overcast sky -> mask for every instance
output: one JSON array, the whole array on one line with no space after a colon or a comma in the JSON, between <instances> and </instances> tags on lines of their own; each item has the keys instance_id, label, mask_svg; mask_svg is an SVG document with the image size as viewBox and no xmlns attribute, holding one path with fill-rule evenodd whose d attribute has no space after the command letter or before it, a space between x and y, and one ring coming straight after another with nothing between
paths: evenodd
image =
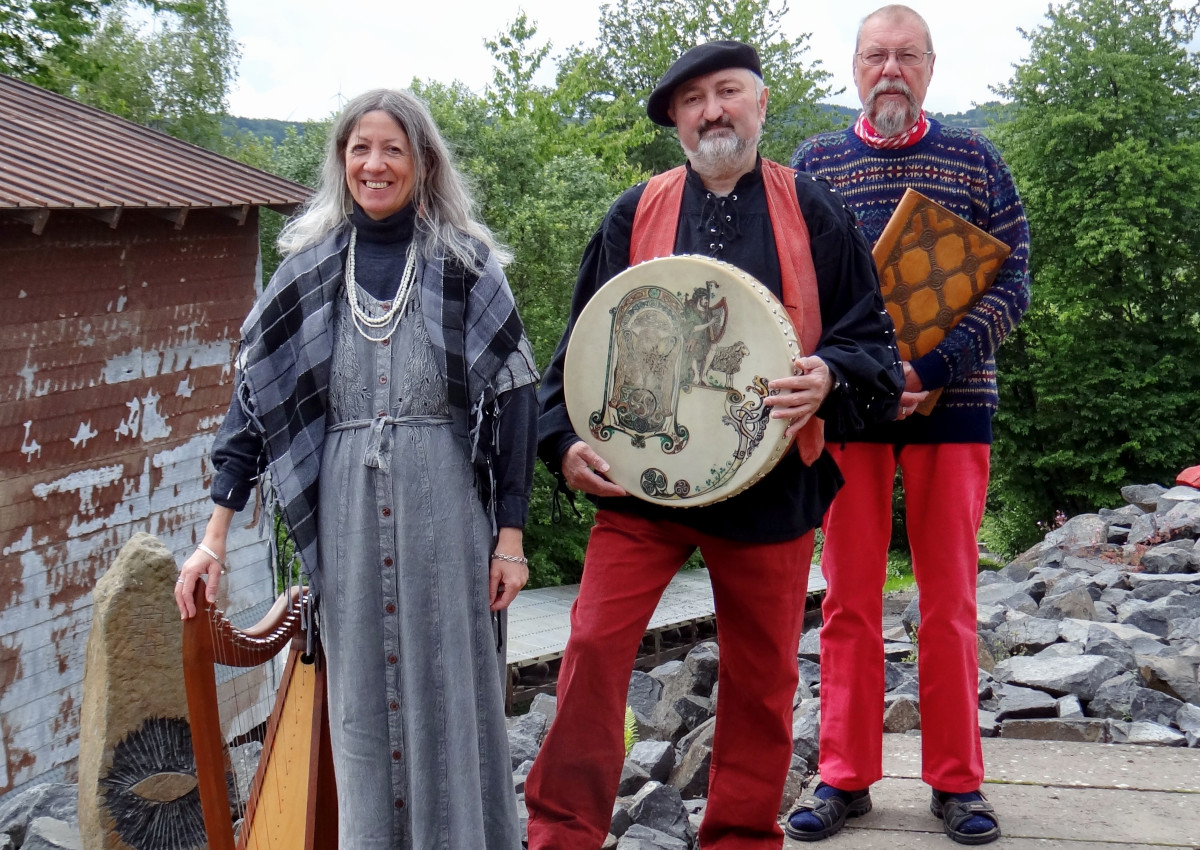
<instances>
[{"instance_id":1,"label":"overcast sky","mask_svg":"<svg viewBox=\"0 0 1200 850\"><path fill-rule=\"evenodd\" d=\"M506 30L522 8L538 26L538 42L551 41L553 58L573 43L594 43L601 0L428 0L387 3L376 0L226 0L233 30L242 50L239 76L230 98L230 114L248 117L300 120L323 118L338 108L340 101L373 87L407 87L414 78L451 82L457 79L479 92L491 81L492 59L482 41ZM925 106L935 112L959 112L996 97L988 87L1010 79L1013 65L1027 57L1027 45L1017 28L1029 30L1045 22L1046 0L1006 0L988 5L952 0L929 0L911 3L929 22L938 58ZM883 4L878 0L794 0L784 26L789 37L811 32L809 56L833 74L833 89L846 89L829 102L858 107L849 72L856 29L863 15ZM542 82L552 83L552 68Z\"/></svg>"}]
</instances>

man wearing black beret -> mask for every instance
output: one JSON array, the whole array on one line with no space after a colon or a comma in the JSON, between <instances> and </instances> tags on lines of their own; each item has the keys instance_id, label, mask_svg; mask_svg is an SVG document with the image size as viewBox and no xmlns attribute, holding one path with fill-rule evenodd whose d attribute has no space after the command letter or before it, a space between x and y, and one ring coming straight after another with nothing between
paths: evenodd
<instances>
[{"instance_id":1,"label":"man wearing black beret","mask_svg":"<svg viewBox=\"0 0 1200 850\"><path fill-rule=\"evenodd\" d=\"M646 111L657 124L675 127L688 163L629 189L616 200L583 254L567 329L540 386L539 454L565 485L588 494L598 505L558 683L558 712L526 783L530 850L599 850L608 833L623 763L623 721L630 673L641 637L667 583L697 547L705 559L713 589L719 645L719 688L706 811L698 837L705 850L780 848L784 837L777 818L792 753L792 705L798 677L796 660L815 530L842 481L823 444L823 419L853 427L894 417L903 380L892 325L884 312L871 255L849 212L829 185L757 156L768 97L755 49L736 41L718 41L691 48L672 65L649 97ZM584 305L609 279L638 262L672 254L706 255L738 266L782 299L807 355L796 358L795 373L770 381L772 417L787 419L796 444L762 480L731 498L701 507L667 507L633 498L604 476L609 464L574 434L564 403L563 368L567 344Z\"/></svg>"}]
</instances>

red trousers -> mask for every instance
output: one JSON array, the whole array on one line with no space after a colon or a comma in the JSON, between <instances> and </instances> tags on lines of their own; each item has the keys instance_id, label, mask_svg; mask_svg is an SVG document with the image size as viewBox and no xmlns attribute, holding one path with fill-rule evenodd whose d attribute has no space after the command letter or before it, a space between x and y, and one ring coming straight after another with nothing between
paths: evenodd
<instances>
[{"instance_id":1,"label":"red trousers","mask_svg":"<svg viewBox=\"0 0 1200 850\"><path fill-rule=\"evenodd\" d=\"M985 444L897 445L850 443L829 447L846 481L826 516L822 570L828 584L821 635L821 689L820 770L822 781L844 790L864 789L882 777L882 710L885 687L882 635L882 593L891 528L892 490L897 462L902 472L908 533L919 596L920 619L918 648L923 780L937 790L959 793L977 790L984 777L977 711L978 706L976 614L977 536L985 504L991 448Z\"/></svg>"},{"instance_id":2,"label":"red trousers","mask_svg":"<svg viewBox=\"0 0 1200 850\"><path fill-rule=\"evenodd\" d=\"M798 678L796 651L802 627L813 536L769 544L745 544L710 536L676 523L651 521L628 513L601 510L591 533L580 590L571 612L571 631L557 684L557 715L526 782L530 850L598 850L607 834L624 758L623 724L629 680L639 642L664 589L696 546L706 561L713 589L719 646L719 687L707 810L699 834L705 850L759 850L783 846L778 814L792 751L792 702Z\"/></svg>"}]
</instances>

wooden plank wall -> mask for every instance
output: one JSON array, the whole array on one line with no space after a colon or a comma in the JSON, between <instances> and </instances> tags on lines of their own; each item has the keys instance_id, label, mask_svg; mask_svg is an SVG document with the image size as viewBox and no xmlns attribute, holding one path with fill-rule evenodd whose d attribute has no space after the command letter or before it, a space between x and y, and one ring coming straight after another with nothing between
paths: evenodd
<instances>
[{"instance_id":1,"label":"wooden plank wall","mask_svg":"<svg viewBox=\"0 0 1200 850\"><path fill-rule=\"evenodd\" d=\"M18 221L0 218L0 537L0 795L42 777L73 782L79 735L81 683L94 584L130 536L141 530L157 535L181 562L194 548L211 508L209 448L231 397L232 361L241 322L253 302L258 274L257 211L242 225L218 210L191 211L181 229L145 211L125 211L114 228L78 213L54 212L40 236ZM224 605L231 614L271 595L266 547L257 532L256 500L251 500L230 541L231 574Z\"/></svg>"}]
</instances>

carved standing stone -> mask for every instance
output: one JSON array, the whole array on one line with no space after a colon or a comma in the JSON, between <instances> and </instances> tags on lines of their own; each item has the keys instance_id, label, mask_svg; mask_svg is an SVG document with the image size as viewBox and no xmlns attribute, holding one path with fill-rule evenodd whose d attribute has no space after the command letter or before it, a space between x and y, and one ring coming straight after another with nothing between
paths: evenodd
<instances>
[{"instance_id":1,"label":"carved standing stone","mask_svg":"<svg viewBox=\"0 0 1200 850\"><path fill-rule=\"evenodd\" d=\"M153 535L139 532L122 549L116 561L96 584L83 687L82 728L79 762L79 820L84 850L188 850L206 845L196 779L181 665L182 627L172 594L178 568L169 550Z\"/></svg>"}]
</instances>

